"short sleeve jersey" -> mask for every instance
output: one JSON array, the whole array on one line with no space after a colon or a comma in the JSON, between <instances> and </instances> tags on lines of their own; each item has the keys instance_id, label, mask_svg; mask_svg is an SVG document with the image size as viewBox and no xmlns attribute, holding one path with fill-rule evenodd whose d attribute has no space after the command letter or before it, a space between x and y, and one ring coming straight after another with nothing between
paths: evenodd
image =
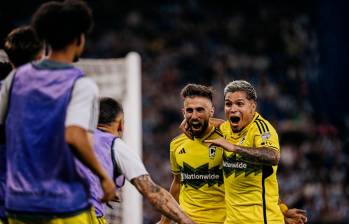
<instances>
[{"instance_id":1,"label":"short sleeve jersey","mask_svg":"<svg viewBox=\"0 0 349 224\"><path fill-rule=\"evenodd\" d=\"M223 149L215 146L209 147L208 144L204 143L204 140L217 138L222 136L218 129L212 128L208 134L201 139L195 138L193 140L182 134L173 140L170 145L170 157L171 167L173 174L181 176L181 182L179 198L179 202L182 209L197 223L223 223L225 218L225 211L224 192L222 168L222 159Z\"/></svg>"},{"instance_id":2,"label":"short sleeve jersey","mask_svg":"<svg viewBox=\"0 0 349 224\"><path fill-rule=\"evenodd\" d=\"M250 223L262 224L269 223L284 223L284 219L282 214L278 205L279 195L278 184L276 176L277 166L268 166L259 164L253 161L247 160L243 158L238 154L230 152L224 152L223 159L223 163L225 190L226 195L227 215L226 224L235 223L245 224ZM237 133L232 132L229 121L224 122L220 127L220 129L226 139L233 144L249 147L259 148L266 147L272 150L280 151L278 136L271 124L257 113L256 113L251 123L241 131Z\"/></svg>"}]
</instances>

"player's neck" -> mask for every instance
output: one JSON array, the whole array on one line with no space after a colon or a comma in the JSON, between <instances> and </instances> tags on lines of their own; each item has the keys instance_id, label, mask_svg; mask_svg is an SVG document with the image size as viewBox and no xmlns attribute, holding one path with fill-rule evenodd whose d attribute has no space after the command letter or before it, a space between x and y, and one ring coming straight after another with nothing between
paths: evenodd
<instances>
[{"instance_id":1,"label":"player's neck","mask_svg":"<svg viewBox=\"0 0 349 224\"><path fill-rule=\"evenodd\" d=\"M115 136L116 137L117 137L121 138L122 136L122 135L118 130L111 126L105 125L98 125L98 127L97 128L102 131L109 133Z\"/></svg>"},{"instance_id":2,"label":"player's neck","mask_svg":"<svg viewBox=\"0 0 349 224\"><path fill-rule=\"evenodd\" d=\"M69 64L73 63L74 59L75 52L73 48L68 46L67 48L60 50L52 50L49 54L47 58L48 59L57 62L62 63Z\"/></svg>"}]
</instances>

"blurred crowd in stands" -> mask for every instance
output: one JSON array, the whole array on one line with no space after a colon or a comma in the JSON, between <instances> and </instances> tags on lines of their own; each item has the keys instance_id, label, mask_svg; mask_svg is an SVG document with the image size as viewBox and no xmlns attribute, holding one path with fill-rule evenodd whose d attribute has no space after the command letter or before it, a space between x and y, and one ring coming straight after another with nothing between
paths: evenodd
<instances>
[{"instance_id":1,"label":"blurred crowd in stands","mask_svg":"<svg viewBox=\"0 0 349 224\"><path fill-rule=\"evenodd\" d=\"M156 182L168 189L172 179L169 162L169 141L179 133L178 126L182 119L182 101L179 94L182 87L189 82L210 85L216 89L215 103L216 109L216 117L223 118L223 88L230 81L237 79L245 79L257 86L258 98L258 109L265 118L271 121L278 131L281 144L282 155L278 173L281 199L291 207L306 209L311 223L349 223L349 169L347 128L332 123L317 108L314 102L321 102L321 91L313 89L319 79L320 69L318 35L315 29L311 6L306 3L285 4L267 3L263 1L238 2L223 1L221 5L213 1L190 0L186 1L148 1L132 6L126 4L120 5L111 1L91 2L91 6L95 9L96 26L87 46L85 57L102 58L112 58L125 56L130 50L140 52L142 59L143 135L143 160ZM155 223L161 216L145 202L144 209L144 224ZM107 8L104 2L108 2Z\"/></svg>"}]
</instances>

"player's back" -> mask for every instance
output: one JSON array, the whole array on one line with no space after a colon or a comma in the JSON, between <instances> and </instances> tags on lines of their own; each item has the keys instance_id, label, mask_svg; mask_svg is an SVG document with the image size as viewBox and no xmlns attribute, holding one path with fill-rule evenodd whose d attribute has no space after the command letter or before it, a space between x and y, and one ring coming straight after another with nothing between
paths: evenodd
<instances>
[{"instance_id":1,"label":"player's back","mask_svg":"<svg viewBox=\"0 0 349 224\"><path fill-rule=\"evenodd\" d=\"M190 139L183 134L174 139L171 143L171 159L172 173L181 175L181 183L179 199L180 205L189 216L197 223L223 223L225 218L225 213L224 190L222 168L222 149L214 146L209 148L208 145L203 142L206 139L210 139L220 137L220 134L213 128L209 133L209 134L200 139Z\"/></svg>"}]
</instances>

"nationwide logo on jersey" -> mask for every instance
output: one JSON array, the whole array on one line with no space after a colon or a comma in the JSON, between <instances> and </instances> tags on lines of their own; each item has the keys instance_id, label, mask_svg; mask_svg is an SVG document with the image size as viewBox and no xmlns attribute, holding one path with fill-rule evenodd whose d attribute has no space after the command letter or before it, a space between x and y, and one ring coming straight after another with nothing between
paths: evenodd
<instances>
[{"instance_id":1,"label":"nationwide logo on jersey","mask_svg":"<svg viewBox=\"0 0 349 224\"><path fill-rule=\"evenodd\" d=\"M210 146L208 150L209 152L209 157L210 159L214 159L214 158L216 154L216 148L217 150L216 146Z\"/></svg>"},{"instance_id":2,"label":"nationwide logo on jersey","mask_svg":"<svg viewBox=\"0 0 349 224\"><path fill-rule=\"evenodd\" d=\"M227 157L224 153L223 158L223 168L224 174L226 178L235 173L235 177L237 177L244 173L245 177L249 176L251 174L257 175L262 172L263 165L259 165L251 164L238 158L236 154L231 155L233 156Z\"/></svg>"},{"instance_id":3,"label":"nationwide logo on jersey","mask_svg":"<svg viewBox=\"0 0 349 224\"><path fill-rule=\"evenodd\" d=\"M180 167L181 175L181 182L186 186L190 186L196 189L200 188L206 184L210 187L216 184L219 186L224 183L223 182L223 173L222 169L218 166L213 167L209 170L209 164L207 163L199 167L195 168L192 167L188 164L184 162L182 167Z\"/></svg>"}]
</instances>

